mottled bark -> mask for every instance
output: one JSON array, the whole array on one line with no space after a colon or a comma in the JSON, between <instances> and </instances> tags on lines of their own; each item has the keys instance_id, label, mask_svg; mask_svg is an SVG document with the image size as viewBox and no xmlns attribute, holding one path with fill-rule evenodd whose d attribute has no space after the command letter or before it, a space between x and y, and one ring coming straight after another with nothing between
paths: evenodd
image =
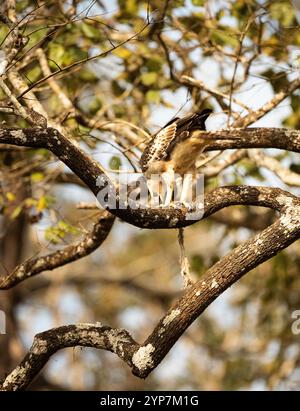
<instances>
[{"instance_id":1,"label":"mottled bark","mask_svg":"<svg viewBox=\"0 0 300 411\"><path fill-rule=\"evenodd\" d=\"M47 148L69 167L90 189L96 195L106 185L113 194L114 188L113 184L106 175L102 167L85 153L81 148L68 139L61 135L58 131L51 128L45 129L37 128L35 129L26 129L18 130L4 129L0 130L0 143L11 144L19 146L36 147L40 147ZM203 136L211 136L218 137L221 139L210 143L209 150L215 150L233 148L278 148L296 152L300 152L300 131L276 128L252 128L244 130L236 129L213 132L203 132ZM185 208L171 208L139 209L128 208L122 209L117 207L108 210L113 214L125 221L138 227L155 229L158 228L175 228L184 227L192 224L200 219L186 219L187 214L192 211ZM229 205L238 204L233 200L227 204L221 205L219 209ZM104 176L103 185L99 185L99 177ZM236 140L225 140L230 137ZM256 202L252 205L263 205ZM255 194L249 197L254 198ZM252 204L251 201L245 204ZM116 199L118 205L118 195Z\"/></svg>"},{"instance_id":2,"label":"mottled bark","mask_svg":"<svg viewBox=\"0 0 300 411\"><path fill-rule=\"evenodd\" d=\"M164 316L143 344L139 344L133 340L126 330L118 330L95 324L72 325L50 330L36 336L29 352L19 366L8 375L2 386L2 390L19 390L27 387L53 354L60 349L77 345L93 347L112 351L128 364L136 376L145 378L162 360L185 330L219 295L248 272L297 240L300 236L300 198L278 188L242 186L217 187L205 195L203 215L193 220L186 220L187 213L191 211L184 208L161 208L141 210L125 209L108 209L111 213L136 226L146 228L175 228L187 226L212 215L223 208L233 205L249 205L265 207L278 212L277 220L272 224L243 244L238 246L210 268L198 282L189 287ZM96 183L97 177L104 175L104 170L81 149L54 129L38 129L12 130L5 129L0 131L0 143L31 147L43 147L48 149L59 158L97 195L99 188ZM232 130L213 132L219 138L209 149L273 147L300 152L300 132L293 130L260 128L262 129ZM105 184L112 187L110 179L105 179ZM226 141L227 137L235 137L234 141ZM23 265L29 272L32 267ZM210 131L202 135L211 135ZM61 263L66 260L62 258Z\"/></svg>"}]
</instances>

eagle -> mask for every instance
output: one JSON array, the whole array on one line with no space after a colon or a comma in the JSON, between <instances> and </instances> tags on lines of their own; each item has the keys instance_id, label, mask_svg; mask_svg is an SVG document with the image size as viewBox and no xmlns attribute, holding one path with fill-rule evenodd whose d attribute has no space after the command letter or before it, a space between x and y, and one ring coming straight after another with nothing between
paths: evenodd
<instances>
[{"instance_id":1,"label":"eagle","mask_svg":"<svg viewBox=\"0 0 300 411\"><path fill-rule=\"evenodd\" d=\"M140 165L143 173L147 180L147 183L151 198L153 198L158 195L157 181L153 180L153 175L160 175L166 186L166 192L164 198L164 206L171 205L175 183L174 178L175 175L182 177L187 174L196 174L196 160L209 144L209 140L214 137L206 138L202 137L201 132L206 130L205 122L213 110L207 108L201 111L186 116L181 119L177 117L168 122L160 131L153 135L143 152L140 161ZM185 196L182 192L181 203L185 204Z\"/></svg>"}]
</instances>

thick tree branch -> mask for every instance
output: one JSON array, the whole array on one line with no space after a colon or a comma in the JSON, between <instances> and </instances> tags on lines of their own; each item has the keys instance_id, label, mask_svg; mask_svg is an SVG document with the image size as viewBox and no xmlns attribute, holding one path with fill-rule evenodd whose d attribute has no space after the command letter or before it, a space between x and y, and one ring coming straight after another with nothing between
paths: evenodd
<instances>
[{"instance_id":1,"label":"thick tree branch","mask_svg":"<svg viewBox=\"0 0 300 411\"><path fill-rule=\"evenodd\" d=\"M0 129L0 143L31 147L46 148L59 158L85 183L97 197L99 190L106 187L113 196L115 188L100 165L86 154L81 148L62 135L56 130L51 128L43 129ZM211 141L208 150L216 150L230 148L278 148L296 152L300 152L300 131L280 128L250 128L245 130L235 129L207 132L203 132L203 138L212 136L219 139ZM191 225L202 218L201 213L187 218L188 213L192 212L185 207L179 208L155 208L135 209L131 207L123 208L118 207L119 198L116 193L117 207L108 209L111 213L129 223L138 227L155 229L160 228L177 228ZM219 188L205 195L204 215L205 217L222 208L232 205L242 204L264 206L261 195L261 189L243 187ZM99 185L100 176L105 177ZM229 138L234 138L234 140L225 140Z\"/></svg>"},{"instance_id":2,"label":"thick tree branch","mask_svg":"<svg viewBox=\"0 0 300 411\"><path fill-rule=\"evenodd\" d=\"M300 237L300 202L298 198L290 198L283 195L278 195L277 200L281 205L282 214L276 222L243 244L237 247L214 265L207 272L196 284L189 288L182 298L177 301L160 321L152 333L146 340L139 350L142 354L145 350L149 354L147 364L139 364L134 367L133 372L137 376L145 378L162 360L177 340L195 319L223 292L244 275L255 267L272 257L292 243Z\"/></svg>"},{"instance_id":3,"label":"thick tree branch","mask_svg":"<svg viewBox=\"0 0 300 411\"><path fill-rule=\"evenodd\" d=\"M141 129L123 120L114 120L115 116L123 115L117 106L121 105L134 120L139 113L141 124L147 116L151 86L143 77L144 69L155 72L154 82L158 91L165 86L170 92L185 87L190 92L193 105L199 108L206 100L215 101L228 116L227 129L214 132L203 132L202 137L208 141L205 151L217 151L195 166L206 177L213 177L247 156L258 167L266 167L287 184L300 187L300 176L286 169L274 157L268 157L263 149L274 148L300 153L300 131L281 128L246 128L286 101L300 88L300 75L295 79L293 56L278 55L277 48L283 45L292 47L297 43L282 34L280 18L272 16L276 27L268 31L268 6L250 7L235 14L237 26L232 30L222 26L219 14L206 7L200 16L187 13L177 18L176 7L168 0L151 17L152 4L148 4L146 21L140 24L143 18L138 8L132 15L131 33L122 31L122 16L117 12L106 19L104 15L90 15L92 4L82 11L77 0L73 0L65 9L63 0L57 0L56 8L47 6L25 7L20 15L16 0L7 0L1 8L0 19L9 29L2 42L3 53L0 57L0 85L5 97L0 112L5 113L0 131L0 149L45 148L58 159L73 172L57 174L52 168L49 177L40 182L26 174L29 168L36 170L35 163L26 164L16 159L10 178L16 182L20 175L33 182L37 194L48 189L48 184L74 183L88 188L102 205L100 194L104 188L112 201L103 207L102 215L87 234L78 242L46 255L36 256L21 264L18 260L9 265L10 274L0 280L0 292L46 270L52 270L90 254L104 241L117 217L137 227L152 229L179 229L181 245L183 250L183 228L209 217L234 227L244 226L261 231L231 251L206 271L197 283L190 284L184 291L160 290L135 281L140 272L144 273L148 259L135 264L128 277L97 276L97 270L82 275L65 276L66 283L87 284L97 281L107 284L117 284L137 291L163 304L171 307L141 344L135 341L127 330L105 326L100 323L67 325L36 334L31 347L20 363L18 357L7 369L18 366L0 380L0 391L16 391L26 389L56 352L67 347L90 347L112 352L125 362L137 377L146 378L160 363L187 329L215 299L248 272L257 267L300 238L300 197L275 187L234 186L220 187L203 194L203 204L173 204L169 208L127 204L128 198L122 198L122 182L118 185L108 176L108 172L73 140L72 131L77 126L76 133L85 134L87 129L113 133L116 145L107 142L122 153L134 170L139 153L149 136ZM275 95L258 109L254 109L238 99L236 93L251 75L266 78ZM127 76L112 75L110 62L95 73L103 75L104 84L91 75L95 70L91 67L80 77L77 88L68 83L68 94L58 80L92 62L115 52L125 46L114 58L117 65L121 64ZM54 39L63 40L67 28L76 24L80 49L68 61L46 47ZM215 60L219 85L230 86L226 92L211 88L188 75L199 68L194 53L206 63ZM293 72L261 66L265 57L288 62ZM6 129L7 114L23 118L31 128ZM53 275L28 284L37 289L60 279ZM4 209L9 211L19 199L10 201L9 191L5 186ZM239 207L236 214L227 208L233 205L265 207L256 213L246 207ZM178 39L174 39L162 30L167 16L169 29L176 31ZM139 185L140 179L128 185L130 195ZM152 51L158 56L157 61L142 61L144 57L151 57ZM223 41L221 32L235 38L233 42ZM164 70L167 63L171 79L168 83ZM8 168L12 163L9 152L4 161ZM257 68L250 74L251 65L257 59ZM81 42L87 54L80 57ZM22 52L28 41L35 43ZM280 44L273 41L274 36L280 36ZM234 62L231 80L227 76ZM5 253L17 237L13 236ZM239 114L238 106L248 112ZM225 149L236 149L224 155ZM19 293L13 302L21 301ZM41 32L42 40L36 33ZM49 156L42 158L48 162Z\"/></svg>"},{"instance_id":4,"label":"thick tree branch","mask_svg":"<svg viewBox=\"0 0 300 411\"><path fill-rule=\"evenodd\" d=\"M300 152L300 131L296 130L281 128L266 128L263 127L259 128L233 129L207 132L203 132L203 138L213 136L221 139L210 143L208 151L229 149L236 148L276 148L294 152ZM236 139L233 142L225 139L229 137Z\"/></svg>"},{"instance_id":5,"label":"thick tree branch","mask_svg":"<svg viewBox=\"0 0 300 411\"><path fill-rule=\"evenodd\" d=\"M267 188L255 188L256 192L251 194L261 203L280 212L280 217L270 226L243 244L237 247L214 265L207 272L198 282L190 287L185 293L169 310L142 345L135 342L126 330L117 330L102 326L84 324L60 327L37 335L29 352L21 363L5 379L2 386L2 390L21 390L26 388L55 352L66 347L85 346L108 350L115 353L132 368L133 373L138 377L145 378L155 369L187 328L218 296L249 271L278 253L300 237L300 200L296 197L279 189ZM250 187L241 189L247 191ZM249 195L254 188L250 188Z\"/></svg>"},{"instance_id":6,"label":"thick tree branch","mask_svg":"<svg viewBox=\"0 0 300 411\"><path fill-rule=\"evenodd\" d=\"M138 345L132 338L126 330L120 329L115 329L99 324L79 324L75 325L64 326L41 333L36 335L30 350L18 367L7 376L0 390L5 391L9 391L24 390L36 376L48 361L51 356L61 349L68 347L82 346L83 347L91 347L99 349L104 349L115 353L131 367L132 363L133 352L137 349Z\"/></svg>"}]
</instances>

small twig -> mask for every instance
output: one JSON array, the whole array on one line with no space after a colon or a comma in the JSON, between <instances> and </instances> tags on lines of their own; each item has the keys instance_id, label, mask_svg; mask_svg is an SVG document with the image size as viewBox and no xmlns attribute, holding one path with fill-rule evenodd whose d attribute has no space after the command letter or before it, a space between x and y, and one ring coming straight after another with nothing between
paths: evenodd
<instances>
[{"instance_id":1,"label":"small twig","mask_svg":"<svg viewBox=\"0 0 300 411\"><path fill-rule=\"evenodd\" d=\"M32 125L35 126L35 121L33 121L30 115L24 107L23 107L12 93L8 86L5 83L1 77L0 78L0 86L6 95L14 106L18 114Z\"/></svg>"},{"instance_id":2,"label":"small twig","mask_svg":"<svg viewBox=\"0 0 300 411\"><path fill-rule=\"evenodd\" d=\"M203 170L202 170L206 177L214 177L220 174L220 172L233 165L247 156L247 151L243 149L239 149L241 150L236 150L232 153L231 153L225 158L215 165L212 165L208 167L203 168Z\"/></svg>"},{"instance_id":3,"label":"small twig","mask_svg":"<svg viewBox=\"0 0 300 411\"><path fill-rule=\"evenodd\" d=\"M286 184L292 186L296 186L300 187L300 175L287 169L283 168L279 161L274 158L268 156L261 152L261 150L258 150L248 150L248 157L255 162L258 167L262 167L266 168L274 173Z\"/></svg>"},{"instance_id":4,"label":"small twig","mask_svg":"<svg viewBox=\"0 0 300 411\"><path fill-rule=\"evenodd\" d=\"M49 77L48 82L50 87L57 96L59 100L64 107L64 108L68 110L70 109L74 109L74 107L71 101L63 91L62 89L56 81L56 80L51 77ZM52 74L46 57L44 51L40 48L36 50L36 54L39 60L42 71L44 75L45 76L49 76Z\"/></svg>"},{"instance_id":5,"label":"small twig","mask_svg":"<svg viewBox=\"0 0 300 411\"><path fill-rule=\"evenodd\" d=\"M134 39L139 35L148 27L149 23L147 23L137 32L125 40L121 42L117 45L113 46L107 50L96 55L84 58L63 68L57 70L37 81L33 84L31 85L18 96L18 99L22 98L22 97L34 88L36 87L53 77L77 67L83 64L94 60L98 58L107 56L109 53L113 51Z\"/></svg>"},{"instance_id":6,"label":"small twig","mask_svg":"<svg viewBox=\"0 0 300 411\"><path fill-rule=\"evenodd\" d=\"M178 239L180 250L180 256L179 258L181 270L181 276L183 277L184 285L184 289L188 287L194 283L191 276L190 271L190 267L188 259L186 255L184 241L184 228L179 228L178 233Z\"/></svg>"},{"instance_id":7,"label":"small twig","mask_svg":"<svg viewBox=\"0 0 300 411\"><path fill-rule=\"evenodd\" d=\"M205 91L211 95L216 97L220 97L229 101L230 101L230 96L215 89L210 88L205 85L201 80L197 80L191 77L185 75L181 77L181 79L185 84L190 85L196 87ZM252 112L251 108L239 100L233 97L232 96L232 101L249 112Z\"/></svg>"},{"instance_id":8,"label":"small twig","mask_svg":"<svg viewBox=\"0 0 300 411\"><path fill-rule=\"evenodd\" d=\"M283 100L289 96L296 90L300 87L300 76L289 83L286 87L276 94L275 94L273 98L257 110L252 112L245 116L240 118L233 123L231 127L238 128L244 128L255 122L261 118L280 104Z\"/></svg>"},{"instance_id":9,"label":"small twig","mask_svg":"<svg viewBox=\"0 0 300 411\"><path fill-rule=\"evenodd\" d=\"M239 59L241 55L243 46L243 42L246 36L246 34L253 20L253 16L249 18L249 19L244 30L242 32L240 36L239 41L238 50L237 50L235 63L233 73L230 84L230 92L229 107L229 111L227 121L227 125L229 128L231 114L232 112L232 106L233 98L234 86L235 78L237 70L239 63Z\"/></svg>"}]
</instances>

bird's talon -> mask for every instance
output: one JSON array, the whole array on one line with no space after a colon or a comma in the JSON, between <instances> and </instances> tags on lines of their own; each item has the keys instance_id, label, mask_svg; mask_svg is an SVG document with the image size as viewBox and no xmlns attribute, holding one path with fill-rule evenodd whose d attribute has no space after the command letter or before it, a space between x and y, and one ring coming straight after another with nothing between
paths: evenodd
<instances>
[{"instance_id":1,"label":"bird's talon","mask_svg":"<svg viewBox=\"0 0 300 411\"><path fill-rule=\"evenodd\" d=\"M189 210L191 210L193 207L192 203L188 203L183 201L178 201L173 203L176 208L180 209L185 208Z\"/></svg>"}]
</instances>

